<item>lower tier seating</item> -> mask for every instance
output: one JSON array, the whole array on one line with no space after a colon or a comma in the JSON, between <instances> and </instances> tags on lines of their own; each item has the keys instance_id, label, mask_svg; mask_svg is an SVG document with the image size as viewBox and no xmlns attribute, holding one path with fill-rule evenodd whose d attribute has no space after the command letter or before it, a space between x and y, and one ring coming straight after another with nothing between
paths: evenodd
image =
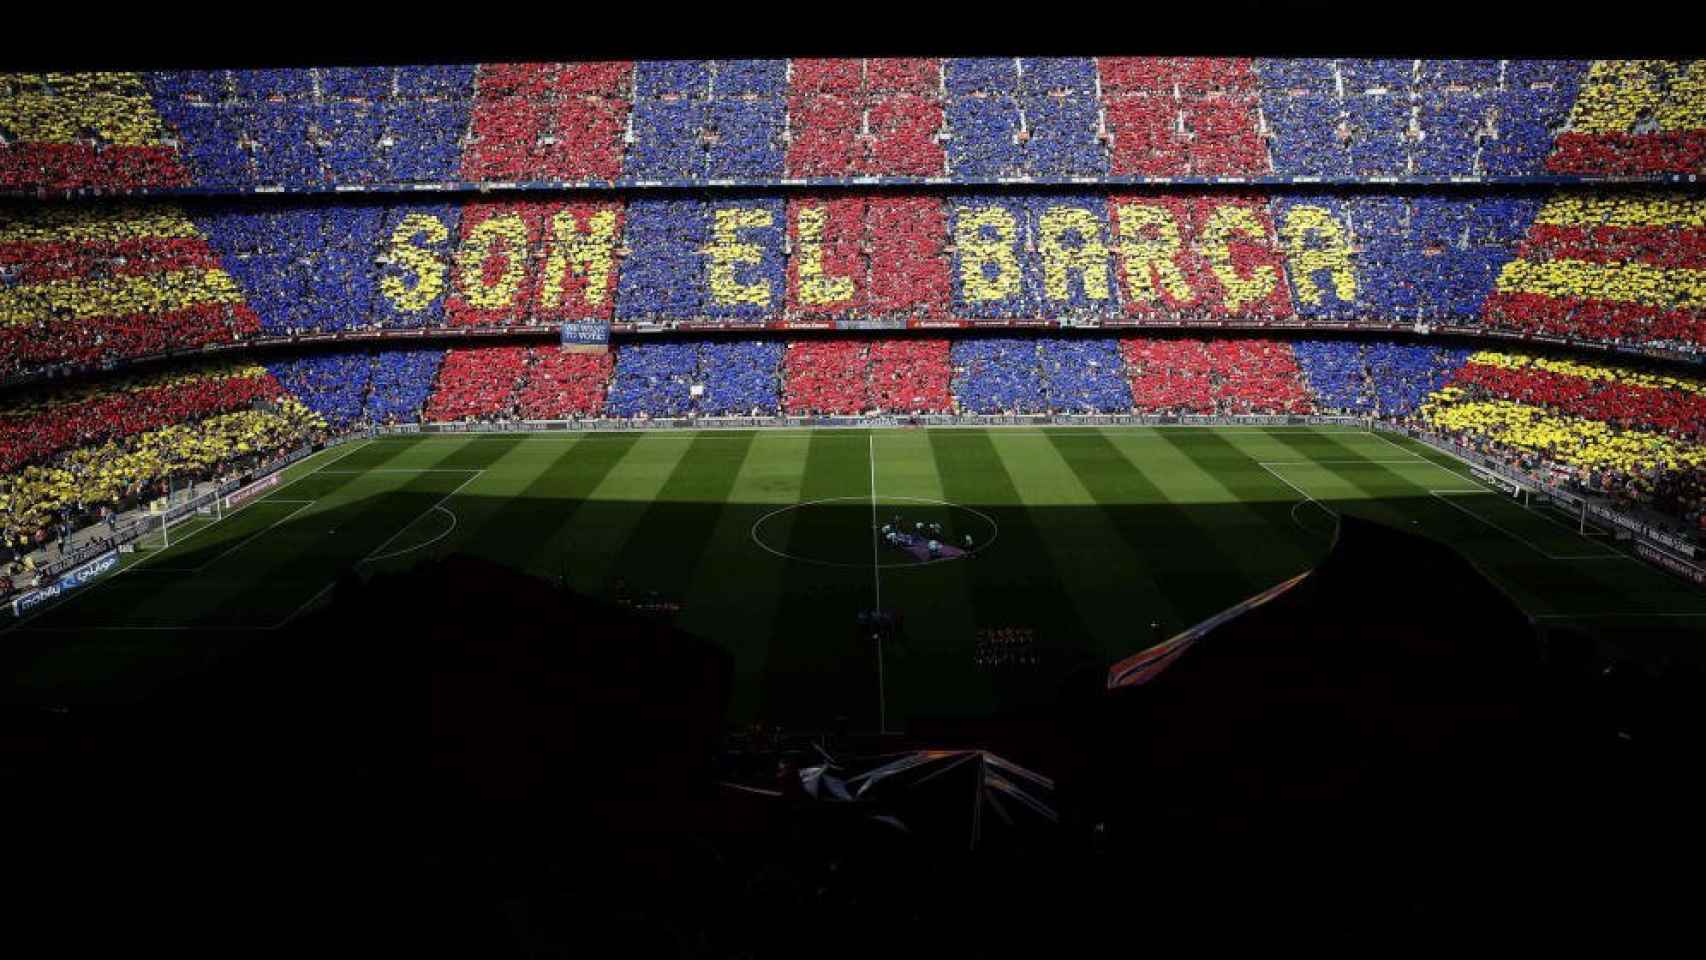
<instances>
[{"instance_id":1,"label":"lower tier seating","mask_svg":"<svg viewBox=\"0 0 1706 960\"><path fill-rule=\"evenodd\" d=\"M1214 337L867 337L620 341L604 354L566 352L558 347L504 344L449 349L343 350L296 355L259 365L192 365L0 398L0 519L14 536L27 535L65 510L87 509L129 489L90 485L86 463L118 462L161 431L195 430L219 417L253 413L281 416L285 397L298 435L317 429L343 430L359 423L511 418L727 416L760 414L1137 412L1159 414L1250 414L1349 413L1409 421L1501 458L1556 465L1588 488L1700 522L1706 485L1706 379L1662 370L1543 354L1388 341ZM130 459L118 476L151 475ZM273 421L242 421L263 434Z\"/></svg>"}]
</instances>

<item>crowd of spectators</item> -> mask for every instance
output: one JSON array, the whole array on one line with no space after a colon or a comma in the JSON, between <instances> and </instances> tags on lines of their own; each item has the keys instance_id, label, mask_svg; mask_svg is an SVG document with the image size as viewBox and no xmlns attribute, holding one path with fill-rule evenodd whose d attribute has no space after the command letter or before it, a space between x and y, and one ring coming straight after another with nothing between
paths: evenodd
<instances>
[{"instance_id":1,"label":"crowd of spectators","mask_svg":"<svg viewBox=\"0 0 1706 960\"><path fill-rule=\"evenodd\" d=\"M1562 413L1546 407L1505 400L1475 399L1475 391L1450 385L1437 393L1419 409L1420 425L1465 447L1534 475L1548 475L1547 464L1558 464L1570 471L1572 480L1582 489L1680 518L1686 523L1706 530L1706 447L1652 432L1620 429L1606 422Z\"/></svg>"},{"instance_id":2,"label":"crowd of spectators","mask_svg":"<svg viewBox=\"0 0 1706 960\"><path fill-rule=\"evenodd\" d=\"M1517 175L1541 170L1558 132L1564 128L1588 64L1584 61L1484 60L1260 59L1253 66L1259 80L1269 153L1275 173L1328 176Z\"/></svg>"},{"instance_id":3,"label":"crowd of spectators","mask_svg":"<svg viewBox=\"0 0 1706 960\"><path fill-rule=\"evenodd\" d=\"M486 64L479 67L473 84L480 94L472 106L470 136L462 158L460 177L472 181L555 180L611 180L620 175L626 127L633 88L633 64L622 62L583 62L579 63Z\"/></svg>"},{"instance_id":4,"label":"crowd of spectators","mask_svg":"<svg viewBox=\"0 0 1706 960\"><path fill-rule=\"evenodd\" d=\"M1032 338L990 337L955 340L951 351L954 397L960 410L978 413L1109 413L1130 411L1132 401L1118 341L1102 338Z\"/></svg>"},{"instance_id":5,"label":"crowd of spectators","mask_svg":"<svg viewBox=\"0 0 1706 960\"><path fill-rule=\"evenodd\" d=\"M697 369L697 345L691 342L657 342L626 345L618 350L605 410L612 415L623 417L673 417L686 415L691 408L693 383Z\"/></svg>"},{"instance_id":6,"label":"crowd of spectators","mask_svg":"<svg viewBox=\"0 0 1706 960\"><path fill-rule=\"evenodd\" d=\"M605 396L614 361L610 353L597 354L565 351L557 348L536 348L533 352L532 363L526 370L527 381L516 398L519 415L528 419L560 419L598 416L604 412Z\"/></svg>"},{"instance_id":7,"label":"crowd of spectators","mask_svg":"<svg viewBox=\"0 0 1706 960\"><path fill-rule=\"evenodd\" d=\"M307 355L287 361L272 363L269 368L280 384L323 416L334 429L341 429L362 418L369 378L370 357L364 352L339 352Z\"/></svg>"},{"instance_id":8,"label":"crowd of spectators","mask_svg":"<svg viewBox=\"0 0 1706 960\"><path fill-rule=\"evenodd\" d=\"M373 355L365 411L367 420L375 424L412 423L418 419L435 382L445 351L432 348L379 350Z\"/></svg>"},{"instance_id":9,"label":"crowd of spectators","mask_svg":"<svg viewBox=\"0 0 1706 960\"><path fill-rule=\"evenodd\" d=\"M1706 199L1687 192L1563 193L1547 201L1510 260L1500 271L1499 283L1485 305L1485 323L1492 327L1566 338L1652 347L1698 354L1706 345L1706 226Z\"/></svg>"},{"instance_id":10,"label":"crowd of spectators","mask_svg":"<svg viewBox=\"0 0 1706 960\"><path fill-rule=\"evenodd\" d=\"M424 416L428 421L450 421L515 417L517 398L526 381L525 372L532 347L513 345L498 345L469 348L453 348L446 351L435 386L425 405Z\"/></svg>"},{"instance_id":11,"label":"crowd of spectators","mask_svg":"<svg viewBox=\"0 0 1706 960\"><path fill-rule=\"evenodd\" d=\"M317 352L260 365L204 365L16 396L0 409L0 476L10 544L122 498L140 496L150 483L310 435L368 423L517 418L634 417L945 412L1020 413L1296 414L1321 411L1406 419L1502 457L1561 464L1585 487L1698 520L1706 458L1706 380L1627 367L1544 356L1385 341L1085 337L840 338L660 340L620 343L607 354L520 345Z\"/></svg>"},{"instance_id":12,"label":"crowd of spectators","mask_svg":"<svg viewBox=\"0 0 1706 960\"><path fill-rule=\"evenodd\" d=\"M1125 174L1192 176L1285 174L1339 177L1693 172L1706 152L1697 65L1679 61L1603 61L1590 71L1586 61L1114 57L978 58L746 59L168 71L140 74L0 75L0 113L12 135L0 145L0 182L18 186L315 187L385 183L632 179L701 182L715 179L844 176L1059 177ZM1583 106L1608 119L1567 129L1580 90ZM1631 120L1643 108L1660 119L1645 131Z\"/></svg>"},{"instance_id":13,"label":"crowd of spectators","mask_svg":"<svg viewBox=\"0 0 1706 960\"><path fill-rule=\"evenodd\" d=\"M182 156L200 185L299 187L390 182L444 181L458 178L473 98L475 67L462 65L429 66L167 71L144 74L162 119L174 130Z\"/></svg>"},{"instance_id":14,"label":"crowd of spectators","mask_svg":"<svg viewBox=\"0 0 1706 960\"><path fill-rule=\"evenodd\" d=\"M221 266L221 258L178 208L166 205L137 205L60 207L20 205L0 210L0 377L60 366L104 364L171 350L237 340L255 334L259 325L238 284Z\"/></svg>"},{"instance_id":15,"label":"crowd of spectators","mask_svg":"<svg viewBox=\"0 0 1706 960\"><path fill-rule=\"evenodd\" d=\"M1546 407L1568 415L1604 422L1618 429L1648 431L1683 440L1699 441L1706 432L1706 383L1694 378L1654 374L1615 365L1495 351L1476 352L1458 371L1452 383L1474 397L1493 398Z\"/></svg>"},{"instance_id":16,"label":"crowd of spectators","mask_svg":"<svg viewBox=\"0 0 1706 960\"><path fill-rule=\"evenodd\" d=\"M711 416L773 415L779 412L780 370L785 344L777 339L747 341L702 341L698 350L698 375L704 389L694 400L695 412Z\"/></svg>"},{"instance_id":17,"label":"crowd of spectators","mask_svg":"<svg viewBox=\"0 0 1706 960\"><path fill-rule=\"evenodd\" d=\"M948 340L916 338L875 339L869 345L871 398L875 410L896 413L944 412L951 408L951 385L950 346Z\"/></svg>"},{"instance_id":18,"label":"crowd of spectators","mask_svg":"<svg viewBox=\"0 0 1706 960\"><path fill-rule=\"evenodd\" d=\"M790 414L816 415L868 413L944 413L952 408L949 341L936 339L886 338L866 340L799 340L789 344L784 359L783 384L783 409Z\"/></svg>"},{"instance_id":19,"label":"crowd of spectators","mask_svg":"<svg viewBox=\"0 0 1706 960\"><path fill-rule=\"evenodd\" d=\"M27 464L41 462L57 452L74 447L103 442L219 413L242 409L259 400L276 400L285 394L284 388L262 367L243 363L195 367L163 374L124 377L114 382L78 385L20 395L0 405L0 474L10 473Z\"/></svg>"},{"instance_id":20,"label":"crowd of spectators","mask_svg":"<svg viewBox=\"0 0 1706 960\"><path fill-rule=\"evenodd\" d=\"M1581 488L1677 517L1694 526L1706 525L1706 447L1701 444L1706 404L1706 381L1615 366L1538 356L1485 351L1472 355L1447 385L1421 407L1419 423L1485 455L1536 474L1548 464L1562 465Z\"/></svg>"},{"instance_id":21,"label":"crowd of spectators","mask_svg":"<svg viewBox=\"0 0 1706 960\"><path fill-rule=\"evenodd\" d=\"M275 405L218 414L63 450L40 462L0 474L0 528L7 544L22 554L56 536L53 531L74 529L94 521L100 513L128 509L164 494L169 486L177 487L225 475L237 465L277 456L325 437L326 421L292 398L286 398Z\"/></svg>"},{"instance_id":22,"label":"crowd of spectators","mask_svg":"<svg viewBox=\"0 0 1706 960\"><path fill-rule=\"evenodd\" d=\"M776 414L781 408L784 343L774 340L748 341L709 340L631 344L618 349L605 411L616 416L674 417L695 414L716 416Z\"/></svg>"},{"instance_id":23,"label":"crowd of spectators","mask_svg":"<svg viewBox=\"0 0 1706 960\"><path fill-rule=\"evenodd\" d=\"M1318 408L1358 415L1402 416L1411 413L1427 396L1444 384L1463 364L1469 353L1468 349L1395 343L1390 341L1300 340L1293 342L1294 353Z\"/></svg>"},{"instance_id":24,"label":"crowd of spectators","mask_svg":"<svg viewBox=\"0 0 1706 960\"><path fill-rule=\"evenodd\" d=\"M1670 171L1696 171L1706 166L1706 63L1699 59L1687 60L1596 60L1579 89L1571 128L1559 134L1547 162L1547 169L1561 173L1613 175L1644 175Z\"/></svg>"},{"instance_id":25,"label":"crowd of spectators","mask_svg":"<svg viewBox=\"0 0 1706 960\"><path fill-rule=\"evenodd\" d=\"M865 342L854 340L827 340L807 339L789 344L784 357L783 409L791 415L851 415L863 413L871 409L868 348Z\"/></svg>"},{"instance_id":26,"label":"crowd of spectators","mask_svg":"<svg viewBox=\"0 0 1706 960\"><path fill-rule=\"evenodd\" d=\"M612 377L613 355L577 353L558 348L502 345L445 350L432 391L402 419L412 420L419 416L430 421L509 419L561 419L602 415L605 411L605 394Z\"/></svg>"},{"instance_id":27,"label":"crowd of spectators","mask_svg":"<svg viewBox=\"0 0 1706 960\"><path fill-rule=\"evenodd\" d=\"M1131 396L1118 341L1102 338L1052 338L1040 338L1038 345L1041 361L1040 370L1051 411L1070 413L1123 413L1131 408Z\"/></svg>"},{"instance_id":28,"label":"crowd of spectators","mask_svg":"<svg viewBox=\"0 0 1706 960\"><path fill-rule=\"evenodd\" d=\"M1049 405L1041 370L1042 361L1036 339L1015 337L979 337L953 340L951 347L950 360L954 375L953 390L957 408L966 412L984 414L1030 414L1047 412Z\"/></svg>"},{"instance_id":29,"label":"crowd of spectators","mask_svg":"<svg viewBox=\"0 0 1706 960\"><path fill-rule=\"evenodd\" d=\"M868 175L931 176L945 171L944 148L938 137L943 125L940 64L935 58L877 58L869 59L793 59L788 88L788 137L785 164L788 174L795 177L830 177Z\"/></svg>"},{"instance_id":30,"label":"crowd of spectators","mask_svg":"<svg viewBox=\"0 0 1706 960\"><path fill-rule=\"evenodd\" d=\"M1315 410L1290 342L1247 338L1204 340L1189 338L1167 339L1127 339L1120 343L1130 381L1132 407L1140 413L1216 415L1303 414Z\"/></svg>"},{"instance_id":31,"label":"crowd of spectators","mask_svg":"<svg viewBox=\"0 0 1706 960\"><path fill-rule=\"evenodd\" d=\"M444 351L432 347L374 351L362 349L309 354L268 365L271 372L286 389L326 419L336 429L360 422L379 424L417 421L443 359Z\"/></svg>"},{"instance_id":32,"label":"crowd of spectators","mask_svg":"<svg viewBox=\"0 0 1706 960\"><path fill-rule=\"evenodd\" d=\"M200 206L193 220L176 207L159 204L0 213L0 377L65 365L103 363L254 337L376 331L393 327L542 326L582 319L676 326L709 320L756 327L786 321L892 324L910 320L1005 321L1051 318L1087 325L1116 320L1445 324L1696 353L1706 347L1706 201L1681 193L1573 193L1550 200L1522 192L1378 195L1285 191L1264 195L1019 195L764 197L671 194L585 202L303 200Z\"/></svg>"}]
</instances>

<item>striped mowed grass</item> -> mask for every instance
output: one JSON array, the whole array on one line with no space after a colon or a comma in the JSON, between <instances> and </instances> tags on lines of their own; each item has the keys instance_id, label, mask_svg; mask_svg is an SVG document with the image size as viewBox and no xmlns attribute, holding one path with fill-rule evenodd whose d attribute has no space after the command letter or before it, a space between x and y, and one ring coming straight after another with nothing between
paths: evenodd
<instances>
[{"instance_id":1,"label":"striped mowed grass","mask_svg":"<svg viewBox=\"0 0 1706 960\"><path fill-rule=\"evenodd\" d=\"M324 600L339 573L397 571L428 557L464 551L600 596L652 596L680 605L674 623L725 647L736 667L730 721L899 729L912 719L976 717L1053 699L1070 676L1105 666L1316 563L1329 548L1334 512L1351 513L1438 539L1460 550L1536 618L1597 628L1651 623L1688 631L1706 624L1706 596L1626 555L1605 536L1583 536L1569 519L1486 490L1455 460L1414 442L1338 427L1064 427L420 435L383 437L330 449L289 468L279 488L219 521L199 520L176 530L172 546L128 556L125 568L7 628L16 698L95 703L143 697L161 681L250 643L278 642L280 627ZM992 670L973 662L978 633L1003 627L1032 632L1039 656L1036 665ZM931 561L883 542L885 524L970 550L965 557ZM900 617L898 633L878 648L857 618L870 609ZM1435 602L1393 557L1393 602ZM480 603L473 597L422 598L423 603Z\"/></svg>"}]
</instances>

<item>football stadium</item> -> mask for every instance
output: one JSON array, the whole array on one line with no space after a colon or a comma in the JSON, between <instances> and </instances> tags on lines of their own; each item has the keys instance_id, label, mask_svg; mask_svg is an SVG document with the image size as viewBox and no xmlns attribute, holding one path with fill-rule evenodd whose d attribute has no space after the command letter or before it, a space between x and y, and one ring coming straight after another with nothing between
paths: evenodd
<instances>
[{"instance_id":1,"label":"football stadium","mask_svg":"<svg viewBox=\"0 0 1706 960\"><path fill-rule=\"evenodd\" d=\"M1159 936L1188 938L1227 908L1294 935L1331 901L1349 938L1419 920L1439 937L1591 903L1621 918L1637 895L1550 870L1551 856L1680 847L1706 645L1706 60L983 56L629 60L0 73L0 656L7 664L5 788L127 844L159 842L207 876L304 877L325 896L305 929L377 928L436 913L438 947L498 955L550 955L588 915L632 931L640 954L764 956L859 916L858 932L811 948L839 955L910 940L989 954L1039 935L1012 913L1055 898L1095 915L1147 900ZM1006 935L917 914L934 877L960 894ZM253 933L275 915L224 890L216 921ZM215 920L137 910L154 934ZM1091 882L1118 861L1151 865L1125 886ZM1319 901L1280 877L1319 866Z\"/></svg>"}]
</instances>

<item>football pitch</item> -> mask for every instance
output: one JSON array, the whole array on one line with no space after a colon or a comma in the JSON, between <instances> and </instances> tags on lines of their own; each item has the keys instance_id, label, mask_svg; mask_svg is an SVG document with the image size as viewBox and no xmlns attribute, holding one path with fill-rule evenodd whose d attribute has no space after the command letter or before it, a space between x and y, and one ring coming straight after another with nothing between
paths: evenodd
<instances>
[{"instance_id":1,"label":"football pitch","mask_svg":"<svg viewBox=\"0 0 1706 960\"><path fill-rule=\"evenodd\" d=\"M1421 444L1345 427L1017 427L385 436L331 448L290 467L272 492L217 521L199 518L174 529L171 546L128 555L123 569L0 630L14 660L14 695L66 704L134 699L171 674L220 658L233 646L285 639L279 628L324 601L339 572L383 573L455 551L485 557L601 597L662 601L678 627L717 642L734 658L732 724L761 719L797 728L825 728L844 716L855 729L901 729L911 719L976 717L1054 698L1069 675L1096 670L1315 564L1330 547L1334 511L1362 516L1452 544L1541 622L1662 628L1695 640L1706 625L1706 595L1626 555L1607 535L1579 533L1571 518L1485 489L1456 461ZM991 669L973 660L980 630L1034 636L1037 663ZM882 525L938 526L940 541L968 552L940 559L883 542ZM1393 560L1393 604L1443 602ZM871 608L899 616L899 630L878 649L857 618ZM480 596L421 597L422 604L481 604Z\"/></svg>"}]
</instances>

